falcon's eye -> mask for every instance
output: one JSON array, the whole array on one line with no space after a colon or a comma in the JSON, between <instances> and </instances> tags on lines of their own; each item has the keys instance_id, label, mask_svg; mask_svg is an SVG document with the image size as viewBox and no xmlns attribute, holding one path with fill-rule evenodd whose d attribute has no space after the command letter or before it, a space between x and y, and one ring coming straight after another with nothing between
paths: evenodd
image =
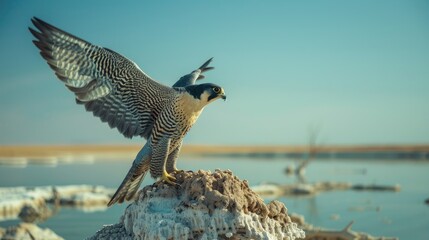
<instances>
[{"instance_id":1,"label":"falcon's eye","mask_svg":"<svg viewBox=\"0 0 429 240\"><path fill-rule=\"evenodd\" d=\"M217 87L213 87L213 91L217 94L219 94L221 92L221 88Z\"/></svg>"}]
</instances>

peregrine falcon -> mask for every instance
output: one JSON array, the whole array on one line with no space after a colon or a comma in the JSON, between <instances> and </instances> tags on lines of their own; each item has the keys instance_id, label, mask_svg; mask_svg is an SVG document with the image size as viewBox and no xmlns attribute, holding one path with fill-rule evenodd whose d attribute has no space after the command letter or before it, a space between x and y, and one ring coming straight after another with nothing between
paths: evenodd
<instances>
[{"instance_id":1,"label":"peregrine falcon","mask_svg":"<svg viewBox=\"0 0 429 240\"><path fill-rule=\"evenodd\" d=\"M195 85L196 80L204 78L202 73L214 68L208 66L211 59L204 63L201 67L182 77L171 87L160 84L151 78L139 68L137 64L123 56L109 49L94 45L82 39L72 35L35 17L31 21L39 31L29 28L35 38L34 43L40 50L42 56L54 71L56 75L75 96L77 104L82 105L95 116L108 123L111 128L115 128L128 139L138 135L148 140L136 156L130 169L108 205L132 199L139 187L148 170L152 177L175 185L175 178L170 173L177 171L176 163L182 144L183 138L195 122L206 105L218 99L226 99L225 91L220 86L209 83Z\"/></svg>"}]
</instances>

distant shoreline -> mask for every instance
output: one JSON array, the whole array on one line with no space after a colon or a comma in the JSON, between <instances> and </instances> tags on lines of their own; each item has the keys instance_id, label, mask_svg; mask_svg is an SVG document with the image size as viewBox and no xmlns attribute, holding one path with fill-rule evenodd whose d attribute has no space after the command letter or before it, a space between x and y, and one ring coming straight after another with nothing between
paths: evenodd
<instances>
[{"instance_id":1,"label":"distant shoreline","mask_svg":"<svg viewBox=\"0 0 429 240\"><path fill-rule=\"evenodd\" d=\"M0 146L0 157L3 161L10 159L29 158L35 160L42 159L75 157L103 159L133 159L137 152L141 149L142 145L97 145L6 145ZM312 151L316 151L315 157L319 158L375 158L408 159L429 160L429 145L333 145L329 146L315 146ZM185 145L182 149L182 154L197 155L247 157L266 157L270 158L277 157L302 158L308 155L309 150L308 146L231 146L209 145Z\"/></svg>"}]
</instances>

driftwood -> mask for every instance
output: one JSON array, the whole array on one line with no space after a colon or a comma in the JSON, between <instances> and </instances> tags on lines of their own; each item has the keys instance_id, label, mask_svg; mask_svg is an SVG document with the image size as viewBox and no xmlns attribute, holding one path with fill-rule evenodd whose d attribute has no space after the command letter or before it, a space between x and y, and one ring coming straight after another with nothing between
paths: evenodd
<instances>
[{"instance_id":1,"label":"driftwood","mask_svg":"<svg viewBox=\"0 0 429 240\"><path fill-rule=\"evenodd\" d=\"M332 191L356 190L357 191L391 191L395 192L400 191L400 185L387 186L370 184L372 185L363 185L361 184L353 185L349 183L341 182L317 182L315 183L306 183L284 184L283 185L274 183L264 184L252 187L253 190L262 196L268 196L272 197L281 196L311 196L317 194L321 192Z\"/></svg>"},{"instance_id":2,"label":"driftwood","mask_svg":"<svg viewBox=\"0 0 429 240\"><path fill-rule=\"evenodd\" d=\"M400 191L400 186L398 185L389 186L381 185L376 185L374 184L370 185L366 185L356 184L358 185L354 185L350 188L353 190L358 190L375 191L393 191L395 192Z\"/></svg>"},{"instance_id":3,"label":"driftwood","mask_svg":"<svg viewBox=\"0 0 429 240\"><path fill-rule=\"evenodd\" d=\"M294 223L295 221L301 229L302 228L305 232L306 237L303 239L308 240L314 240L318 239L331 240L358 240L356 239L363 240L394 240L399 239L394 237L375 237L370 235L366 233L358 232L351 230L352 225L354 222L352 221L344 228L341 230L329 230L315 227L310 224L305 223L304 217L300 215L294 214L289 215Z\"/></svg>"},{"instance_id":4,"label":"driftwood","mask_svg":"<svg viewBox=\"0 0 429 240\"><path fill-rule=\"evenodd\" d=\"M305 230L306 234L306 240L315 239L335 240L339 239L348 240L353 240L358 239L365 240L363 239L370 240L395 240L398 238L392 237L375 237L370 235L366 233L352 231L351 228L353 221L352 221L343 229L339 231L328 230L318 229Z\"/></svg>"}]
</instances>

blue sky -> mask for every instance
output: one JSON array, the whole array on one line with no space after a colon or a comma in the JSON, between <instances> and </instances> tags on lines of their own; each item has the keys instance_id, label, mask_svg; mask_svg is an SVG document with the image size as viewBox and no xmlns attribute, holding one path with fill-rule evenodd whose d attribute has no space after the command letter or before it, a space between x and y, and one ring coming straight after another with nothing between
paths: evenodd
<instances>
[{"instance_id":1,"label":"blue sky","mask_svg":"<svg viewBox=\"0 0 429 240\"><path fill-rule=\"evenodd\" d=\"M32 37L27 28L31 25L30 18L36 16L92 43L110 48L135 61L142 69L159 82L171 85L180 77L197 67L210 57L214 57L215 70L207 73L205 81L222 85L228 96L228 102L218 101L208 106L186 138L186 144L304 144L308 141L308 128L320 128L320 143L325 144L428 144L429 138L429 1L364 0L353 1L110 1L0 1L0 144L27 144L144 143L143 139L128 140L74 103L73 95L67 91L40 56L31 42Z\"/></svg>"}]
</instances>

